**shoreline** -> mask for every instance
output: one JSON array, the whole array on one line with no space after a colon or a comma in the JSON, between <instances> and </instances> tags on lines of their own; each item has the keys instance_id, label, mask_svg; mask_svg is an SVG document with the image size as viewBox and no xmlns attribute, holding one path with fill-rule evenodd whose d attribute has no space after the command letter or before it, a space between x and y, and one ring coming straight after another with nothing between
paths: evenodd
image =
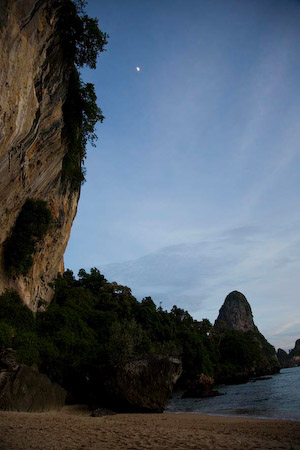
<instances>
[{"instance_id":1,"label":"shoreline","mask_svg":"<svg viewBox=\"0 0 300 450\"><path fill-rule=\"evenodd\" d=\"M202 413L191 411L164 411L163 414L183 414L181 415L189 414L205 416L210 417L218 417L223 418L221 417L236 418L249 419L260 420L281 421L285 421L300 422L300 419L289 418L279 417L254 416L241 415L235 414L230 415L230 414L207 413Z\"/></svg>"},{"instance_id":2,"label":"shoreline","mask_svg":"<svg viewBox=\"0 0 300 450\"><path fill-rule=\"evenodd\" d=\"M258 449L262 450L277 449L300 449L300 425L299 421L275 419L262 419L226 416L204 415L196 413L180 413L166 412L162 414L122 414L93 418L85 405L65 406L62 410L42 413L29 413L0 411L0 450L22 450L26 449L39 450L67 450L92 449L110 450L127 449L136 450L151 449L155 450L188 449L210 450L219 449Z\"/></svg>"}]
</instances>

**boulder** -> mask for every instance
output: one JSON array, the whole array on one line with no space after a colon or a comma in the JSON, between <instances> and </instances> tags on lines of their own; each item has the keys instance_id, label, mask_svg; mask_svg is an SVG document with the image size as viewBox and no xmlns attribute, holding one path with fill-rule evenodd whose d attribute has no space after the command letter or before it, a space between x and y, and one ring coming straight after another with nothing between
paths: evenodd
<instances>
[{"instance_id":1,"label":"boulder","mask_svg":"<svg viewBox=\"0 0 300 450\"><path fill-rule=\"evenodd\" d=\"M259 376L261 377L250 378L250 380L249 381L253 383L259 381L263 381L268 380L274 378L270 376Z\"/></svg>"},{"instance_id":2,"label":"boulder","mask_svg":"<svg viewBox=\"0 0 300 450\"><path fill-rule=\"evenodd\" d=\"M105 408L98 408L94 410L93 410L90 416L93 417L103 417L109 415L116 415L116 412L110 410Z\"/></svg>"},{"instance_id":3,"label":"boulder","mask_svg":"<svg viewBox=\"0 0 300 450\"><path fill-rule=\"evenodd\" d=\"M0 357L0 410L9 410L29 412L38 412L47 411L55 409L59 409L64 405L66 396L66 391L57 384L51 382L47 376L40 373L37 369L24 365L17 365L14 358L13 350L4 352Z\"/></svg>"},{"instance_id":4,"label":"boulder","mask_svg":"<svg viewBox=\"0 0 300 450\"><path fill-rule=\"evenodd\" d=\"M187 391L182 395L182 398L200 398L217 396L224 395L215 390L213 390L214 380L214 378L209 376L202 373L198 379L193 382L189 384Z\"/></svg>"},{"instance_id":5,"label":"boulder","mask_svg":"<svg viewBox=\"0 0 300 450\"><path fill-rule=\"evenodd\" d=\"M162 412L166 404L172 393L173 387L180 376L182 371L182 365L180 359L158 355L153 355L142 359L132 360L121 366L115 367L109 370L102 371L100 367L96 368L91 378L91 391L93 395L92 402L95 405L100 405L114 410L118 412Z\"/></svg>"}]
</instances>

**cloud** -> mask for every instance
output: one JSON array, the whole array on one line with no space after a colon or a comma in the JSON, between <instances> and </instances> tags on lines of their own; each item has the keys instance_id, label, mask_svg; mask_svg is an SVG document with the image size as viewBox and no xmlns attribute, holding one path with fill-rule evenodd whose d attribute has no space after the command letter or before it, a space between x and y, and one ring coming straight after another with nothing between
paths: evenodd
<instances>
[{"instance_id":1,"label":"cloud","mask_svg":"<svg viewBox=\"0 0 300 450\"><path fill-rule=\"evenodd\" d=\"M300 324L300 320L292 320L291 322L287 323L282 326L277 330L273 332L273 336L282 335L287 331L289 330L290 331L297 326L297 330L298 329Z\"/></svg>"}]
</instances>

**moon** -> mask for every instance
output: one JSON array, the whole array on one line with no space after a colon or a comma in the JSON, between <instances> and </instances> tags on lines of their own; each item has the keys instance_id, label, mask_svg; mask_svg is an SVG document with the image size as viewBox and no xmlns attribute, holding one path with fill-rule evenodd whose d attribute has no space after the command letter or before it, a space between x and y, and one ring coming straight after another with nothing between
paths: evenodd
<instances>
[{"instance_id":1,"label":"moon","mask_svg":"<svg viewBox=\"0 0 300 450\"><path fill-rule=\"evenodd\" d=\"M137 73L138 72L141 70L139 66L137 66L136 69Z\"/></svg>"}]
</instances>

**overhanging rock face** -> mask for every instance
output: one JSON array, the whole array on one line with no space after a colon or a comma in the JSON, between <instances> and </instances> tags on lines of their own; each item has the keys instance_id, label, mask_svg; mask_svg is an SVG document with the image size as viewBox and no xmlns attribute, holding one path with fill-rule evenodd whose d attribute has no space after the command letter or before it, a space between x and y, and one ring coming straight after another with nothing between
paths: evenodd
<instances>
[{"instance_id":1,"label":"overhanging rock face","mask_svg":"<svg viewBox=\"0 0 300 450\"><path fill-rule=\"evenodd\" d=\"M42 304L51 301L53 292L49 284L63 268L63 255L68 241L73 220L76 213L80 189L72 189L68 182L62 180L62 162L67 150L67 144L63 137L64 120L63 115L63 106L67 93L70 69L64 61L57 26L61 1L47 0L0 0L0 156L0 293L9 288L17 290L24 302L34 311ZM43 241L37 245L32 266L27 276L10 277L6 272L3 257L3 245L9 235L24 204L28 198L45 200L52 214L52 223Z\"/></svg>"}]
</instances>

